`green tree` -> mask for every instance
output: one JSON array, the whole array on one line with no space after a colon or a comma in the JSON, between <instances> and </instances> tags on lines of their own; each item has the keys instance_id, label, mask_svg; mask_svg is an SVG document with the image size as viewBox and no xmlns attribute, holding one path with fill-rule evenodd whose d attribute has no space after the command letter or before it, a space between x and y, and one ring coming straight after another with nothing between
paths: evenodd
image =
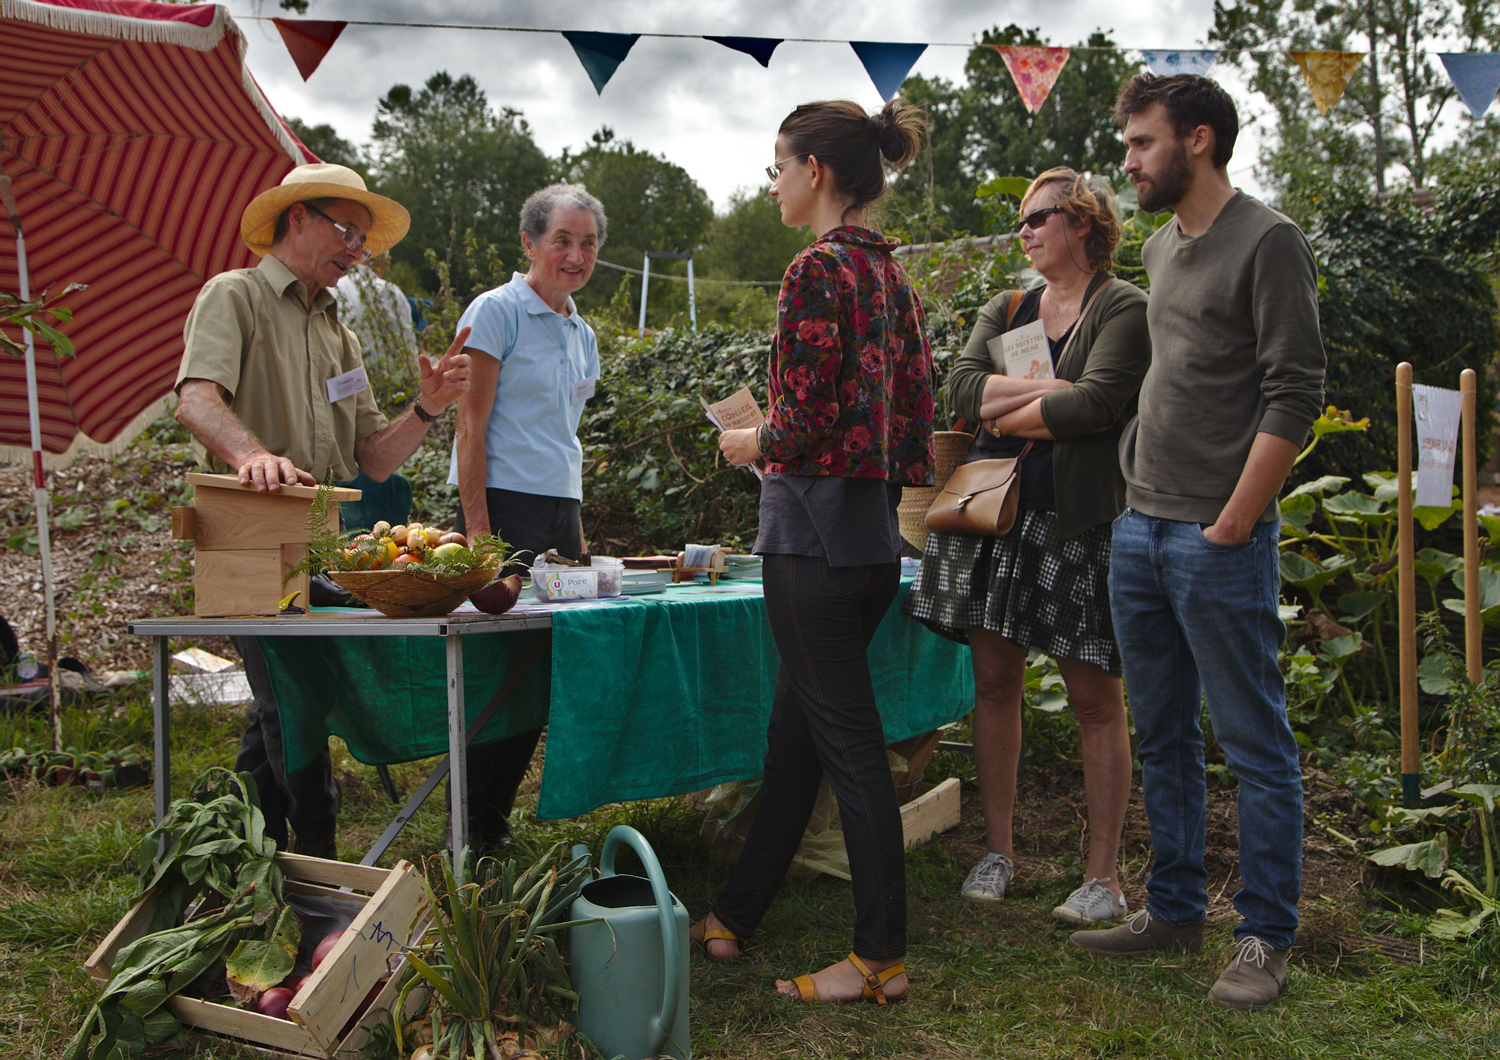
<instances>
[{"instance_id":1,"label":"green tree","mask_svg":"<svg viewBox=\"0 0 1500 1060\"><path fill-rule=\"evenodd\" d=\"M608 219L608 233L601 259L639 269L646 251L696 252L701 246L713 220L713 209L707 193L683 168L658 155L636 148L630 141L616 139L613 130L606 126L593 134L589 147L575 155L565 151L557 165L563 179L582 184L603 203ZM653 285L649 296L654 320L659 306L663 313L685 310L688 301L684 284L667 281ZM596 274L594 281L575 298L583 311L607 304L618 286L608 275ZM653 261L652 273L685 275L685 264ZM639 286L632 297L632 312L639 312Z\"/></svg>"},{"instance_id":2,"label":"green tree","mask_svg":"<svg viewBox=\"0 0 1500 1060\"><path fill-rule=\"evenodd\" d=\"M340 137L332 125L325 123L311 125L297 117L283 116L286 124L303 144L322 162L339 164L354 169L368 179L368 163L356 145Z\"/></svg>"},{"instance_id":3,"label":"green tree","mask_svg":"<svg viewBox=\"0 0 1500 1060\"><path fill-rule=\"evenodd\" d=\"M1428 185L1440 116L1456 93L1434 53L1457 38L1457 50L1491 51L1500 40L1500 0L1359 0L1343 4L1309 0L1246 0L1232 5L1217 4L1209 40L1224 49L1221 60L1248 71L1250 86L1268 99L1275 116L1275 130L1261 151L1262 181L1275 190L1281 205L1295 216L1305 216L1317 202L1354 192L1382 194L1393 181L1419 188ZM1318 115L1299 69L1290 61L1278 61L1273 55L1290 49L1318 49L1368 52L1355 70L1343 97L1327 116Z\"/></svg>"},{"instance_id":4,"label":"green tree","mask_svg":"<svg viewBox=\"0 0 1500 1060\"><path fill-rule=\"evenodd\" d=\"M714 217L695 265L705 276L744 281L752 280L779 281L793 257L812 241L812 232L808 227L789 228L782 223L779 206L767 193L767 187L763 185L752 189L740 188L731 195L726 210Z\"/></svg>"},{"instance_id":5,"label":"green tree","mask_svg":"<svg viewBox=\"0 0 1500 1060\"><path fill-rule=\"evenodd\" d=\"M394 261L415 268L426 290L436 290L438 276L423 254L429 247L454 266L453 286L466 290L471 280L455 248L466 230L472 229L480 243L496 245L506 266L523 262L518 232L519 208L530 193L547 184L553 175L548 158L536 145L520 112L510 108L495 111L471 75L455 79L441 71L430 78L419 92L398 83L379 101L373 129L372 168L378 190L402 203L412 213L411 233L391 251Z\"/></svg>"},{"instance_id":6,"label":"green tree","mask_svg":"<svg viewBox=\"0 0 1500 1060\"><path fill-rule=\"evenodd\" d=\"M891 212L901 214L900 224L891 227L908 238L926 240L929 230L938 239L985 232L984 216L974 202L974 188L995 176L1032 176L1057 164L1105 174L1117 174L1124 157L1124 144L1112 118L1112 105L1120 85L1140 69L1137 62L1120 52L1106 33L1096 30L1072 54L1042 108L1034 116L1026 108L995 45L1047 45L1037 30L1013 25L986 30L966 61L966 83L958 87L942 79L908 78L902 93L929 111L929 145L896 183Z\"/></svg>"}]
</instances>

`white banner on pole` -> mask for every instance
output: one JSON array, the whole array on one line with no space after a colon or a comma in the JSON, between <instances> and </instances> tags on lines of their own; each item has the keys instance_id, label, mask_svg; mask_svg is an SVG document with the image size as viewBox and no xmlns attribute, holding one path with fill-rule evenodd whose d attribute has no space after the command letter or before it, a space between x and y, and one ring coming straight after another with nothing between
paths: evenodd
<instances>
[{"instance_id":1,"label":"white banner on pole","mask_svg":"<svg viewBox=\"0 0 1500 1060\"><path fill-rule=\"evenodd\" d=\"M1419 384L1412 386L1419 459L1415 505L1445 507L1453 505L1452 490L1462 406L1462 395L1459 391Z\"/></svg>"}]
</instances>

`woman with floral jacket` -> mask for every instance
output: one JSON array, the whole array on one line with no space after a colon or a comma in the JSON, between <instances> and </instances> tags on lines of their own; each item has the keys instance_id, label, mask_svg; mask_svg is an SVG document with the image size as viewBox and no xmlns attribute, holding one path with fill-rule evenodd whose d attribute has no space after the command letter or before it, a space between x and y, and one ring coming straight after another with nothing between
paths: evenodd
<instances>
[{"instance_id":1,"label":"woman with floral jacket","mask_svg":"<svg viewBox=\"0 0 1500 1060\"><path fill-rule=\"evenodd\" d=\"M899 168L915 157L925 123L917 109L896 100L872 116L852 102L803 104L782 122L768 174L786 226L811 226L818 237L791 264L782 283L770 369L768 416L760 428L723 432L720 449L736 465L765 460L757 553L762 554L766 609L780 658L759 809L735 871L706 918L693 931L713 959L732 959L767 910L804 833L822 776L827 776L839 805L854 892L856 919L850 956L814 974L776 983L779 993L805 1001L898 1000L905 995L906 910L902 827L866 654L871 637L898 592L900 540L895 512L902 486L932 482L933 370L920 301L891 251L897 244L867 227L869 208L885 189L883 158Z\"/></svg>"}]
</instances>

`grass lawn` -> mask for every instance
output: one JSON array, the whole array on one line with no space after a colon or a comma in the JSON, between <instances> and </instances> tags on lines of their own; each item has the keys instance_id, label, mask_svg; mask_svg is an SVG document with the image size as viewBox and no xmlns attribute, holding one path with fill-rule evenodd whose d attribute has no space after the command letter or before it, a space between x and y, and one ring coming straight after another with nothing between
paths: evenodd
<instances>
[{"instance_id":1,"label":"grass lawn","mask_svg":"<svg viewBox=\"0 0 1500 1060\"><path fill-rule=\"evenodd\" d=\"M847 883L825 877L787 884L742 962L714 965L694 951L691 990L694 1056L722 1058L819 1057L1225 1057L1492 1058L1500 1056L1500 1014L1493 967L1422 942L1417 920L1363 885L1363 868L1323 827L1338 802L1310 798L1302 934L1285 1000L1261 1014L1219 1009L1204 996L1229 955L1234 888L1232 794L1212 789L1209 941L1203 955L1124 964L1099 961L1071 948L1047 914L1080 880L1083 812L1080 777L1073 762L1054 760L1029 766L1023 778L1017 876L1007 901L992 909L959 899L956 888L984 845L972 784L966 783L962 826L909 856L911 1001L903 1006L802 1006L773 997L772 980L816 969L846 953L853 911ZM96 992L81 968L88 951L125 911L134 886L134 847L151 820L150 788L99 795L25 782L0 789L0 1038L12 1056L57 1058ZM596 844L611 825L623 822L639 827L656 847L674 892L699 916L729 871L705 853L698 832L701 817L686 798L610 807L571 822L519 821L522 847L564 839ZM174 787L181 796L198 768L231 763L240 727L240 709L181 706L174 715ZM150 744L150 717L143 690L67 711L67 739L81 751ZM342 854L353 860L379 834L389 810L372 772L335 745L335 768L343 783ZM1133 909L1143 901L1149 851L1137 795L1127 826L1124 883ZM443 811L431 805L420 812L387 857L415 859L438 848ZM44 719L0 717L0 745L46 746ZM928 772L930 781L954 774L972 781L972 763L958 754L938 754ZM230 1058L255 1055L225 1044L193 1038L179 1056ZM423 772L421 763L392 770L405 792ZM535 805L534 776L522 804Z\"/></svg>"}]
</instances>

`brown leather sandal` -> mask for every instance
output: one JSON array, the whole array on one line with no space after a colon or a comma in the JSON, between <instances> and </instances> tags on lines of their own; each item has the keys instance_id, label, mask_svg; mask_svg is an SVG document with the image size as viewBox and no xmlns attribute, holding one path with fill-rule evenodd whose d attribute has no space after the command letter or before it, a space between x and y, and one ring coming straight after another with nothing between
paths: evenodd
<instances>
[{"instance_id":1,"label":"brown leather sandal","mask_svg":"<svg viewBox=\"0 0 1500 1060\"><path fill-rule=\"evenodd\" d=\"M876 973L852 951L847 959L863 977L865 981L860 999L882 1005L901 1003L906 1000L906 993L896 997L888 997L883 990L884 985L896 976L905 972L904 960ZM796 1000L804 1002L822 1002L810 973L793 978L792 982L797 992Z\"/></svg>"},{"instance_id":2,"label":"brown leather sandal","mask_svg":"<svg viewBox=\"0 0 1500 1060\"><path fill-rule=\"evenodd\" d=\"M725 961L736 959L732 957L715 957L709 950L708 943L715 940L724 940L734 942L742 945L743 941L734 933L724 927L712 928L708 927L706 918L690 926L690 939L702 946L704 954L708 959Z\"/></svg>"}]
</instances>

